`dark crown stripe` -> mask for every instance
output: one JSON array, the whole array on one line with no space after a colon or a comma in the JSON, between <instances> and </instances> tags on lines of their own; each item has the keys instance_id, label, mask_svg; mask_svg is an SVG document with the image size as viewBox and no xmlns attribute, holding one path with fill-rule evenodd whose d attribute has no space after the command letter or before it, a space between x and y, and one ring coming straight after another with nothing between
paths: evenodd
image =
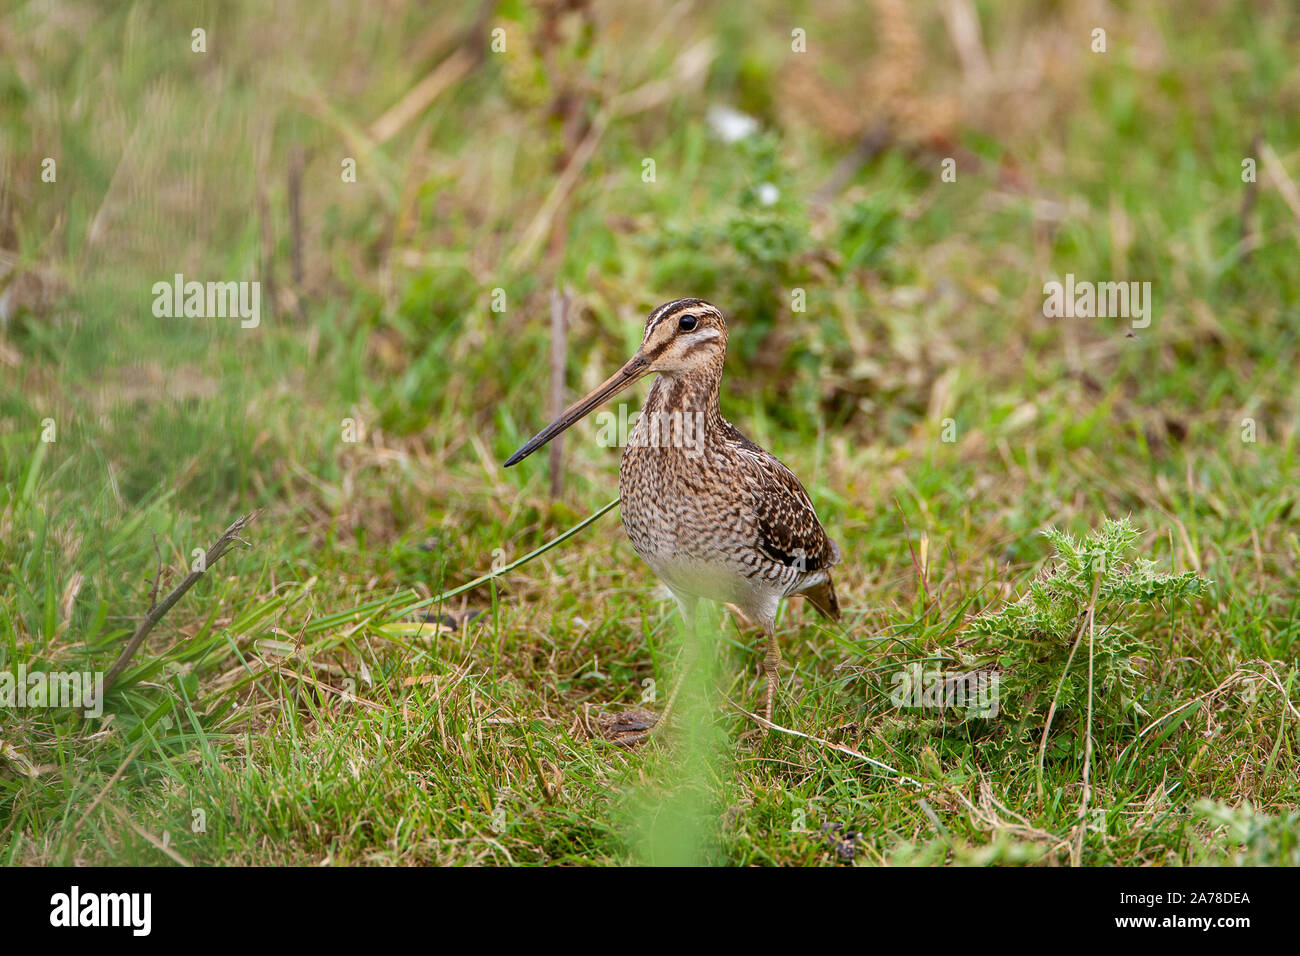
<instances>
[{"instance_id":1,"label":"dark crown stripe","mask_svg":"<svg viewBox=\"0 0 1300 956\"><path fill-rule=\"evenodd\" d=\"M704 300L697 298L680 298L661 305L652 312L647 323L646 333L654 330L662 319L675 316L679 312L686 309L708 305Z\"/></svg>"}]
</instances>

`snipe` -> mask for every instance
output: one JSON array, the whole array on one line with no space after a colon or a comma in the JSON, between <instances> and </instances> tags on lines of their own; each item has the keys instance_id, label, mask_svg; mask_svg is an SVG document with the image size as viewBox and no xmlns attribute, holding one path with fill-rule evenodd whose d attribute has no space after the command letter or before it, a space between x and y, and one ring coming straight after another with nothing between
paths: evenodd
<instances>
[{"instance_id":1,"label":"snipe","mask_svg":"<svg viewBox=\"0 0 1300 956\"><path fill-rule=\"evenodd\" d=\"M727 328L721 311L703 300L685 297L660 306L647 317L641 347L623 367L522 446L504 464L511 467L640 378L653 373L659 374L627 444L620 467L621 519L634 548L672 592L689 624L698 598L732 603L761 625L767 635L765 717L770 722L781 656L774 632L778 603L783 599L801 593L831 621L841 616L829 569L841 559L839 549L823 530L807 493L792 472L775 457L745 437L719 413L719 393L727 343Z\"/></svg>"}]
</instances>

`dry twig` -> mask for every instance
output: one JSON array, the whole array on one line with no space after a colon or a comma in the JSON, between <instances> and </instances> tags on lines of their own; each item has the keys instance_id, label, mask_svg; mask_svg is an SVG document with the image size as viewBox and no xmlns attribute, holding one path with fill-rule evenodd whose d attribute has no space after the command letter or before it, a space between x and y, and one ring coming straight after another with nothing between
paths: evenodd
<instances>
[{"instance_id":1,"label":"dry twig","mask_svg":"<svg viewBox=\"0 0 1300 956\"><path fill-rule=\"evenodd\" d=\"M229 526L205 554L200 570L194 570L160 602L153 603L150 609L104 679L103 693L107 693L153 628L200 578L237 542L249 546L240 536L247 525L262 512L257 510L241 517Z\"/></svg>"},{"instance_id":2,"label":"dry twig","mask_svg":"<svg viewBox=\"0 0 1300 956\"><path fill-rule=\"evenodd\" d=\"M553 420L558 418L564 410L565 362L567 350L567 331L573 294L571 289L565 288L562 293L558 286L551 292L551 416ZM563 489L563 433L552 440L549 451L550 493L552 499L559 499Z\"/></svg>"}]
</instances>

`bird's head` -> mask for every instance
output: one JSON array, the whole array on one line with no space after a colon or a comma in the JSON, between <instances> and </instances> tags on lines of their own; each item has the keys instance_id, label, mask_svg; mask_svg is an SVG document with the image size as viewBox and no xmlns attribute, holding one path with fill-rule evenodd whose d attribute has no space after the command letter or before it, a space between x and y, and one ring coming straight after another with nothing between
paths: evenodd
<instances>
[{"instance_id":1,"label":"bird's head","mask_svg":"<svg viewBox=\"0 0 1300 956\"><path fill-rule=\"evenodd\" d=\"M725 357L727 342L727 328L723 315L717 308L701 299L687 298L672 301L657 308L647 317L641 345L633 361L639 358L645 362L647 372L659 372L671 375L687 374L720 365Z\"/></svg>"},{"instance_id":2,"label":"bird's head","mask_svg":"<svg viewBox=\"0 0 1300 956\"><path fill-rule=\"evenodd\" d=\"M634 355L612 376L570 407L505 461L507 467L514 465L598 407L646 375L654 372L676 377L712 370L720 374L727 343L727 329L722 313L715 307L701 299L684 297L659 306L647 317L641 344Z\"/></svg>"}]
</instances>

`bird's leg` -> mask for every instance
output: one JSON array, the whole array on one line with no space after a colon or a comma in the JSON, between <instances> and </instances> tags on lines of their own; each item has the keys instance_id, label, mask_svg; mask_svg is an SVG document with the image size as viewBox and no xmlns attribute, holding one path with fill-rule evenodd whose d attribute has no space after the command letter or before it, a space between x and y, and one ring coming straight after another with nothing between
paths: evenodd
<instances>
[{"instance_id":1,"label":"bird's leg","mask_svg":"<svg viewBox=\"0 0 1300 956\"><path fill-rule=\"evenodd\" d=\"M779 682L779 666L782 659L773 624L765 622L764 628L767 634L768 648L763 662L763 666L767 681L766 692L764 702L764 718L771 724L773 713L774 704Z\"/></svg>"},{"instance_id":2,"label":"bird's leg","mask_svg":"<svg viewBox=\"0 0 1300 956\"><path fill-rule=\"evenodd\" d=\"M661 728L666 727L681 688L685 675L684 671L679 673L662 712L655 724L649 732L652 735Z\"/></svg>"}]
</instances>

